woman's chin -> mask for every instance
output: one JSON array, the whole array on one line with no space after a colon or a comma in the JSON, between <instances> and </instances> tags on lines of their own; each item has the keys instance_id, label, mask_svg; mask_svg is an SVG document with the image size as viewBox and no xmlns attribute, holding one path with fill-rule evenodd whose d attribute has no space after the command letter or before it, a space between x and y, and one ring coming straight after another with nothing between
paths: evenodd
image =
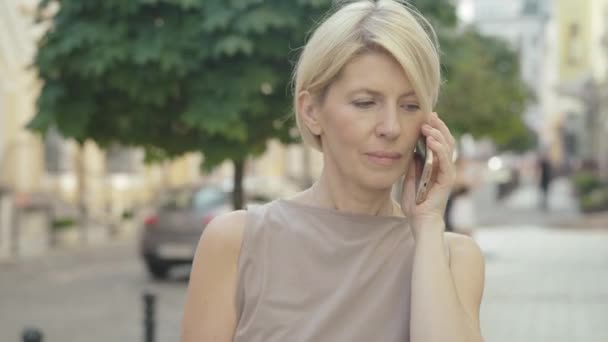
<instances>
[{"instance_id":1,"label":"woman's chin","mask_svg":"<svg viewBox=\"0 0 608 342\"><path fill-rule=\"evenodd\" d=\"M376 173L367 178L366 176L365 186L368 188L379 191L384 190L388 190L392 189L393 185L399 181L401 175L391 175L387 173L385 174L380 174Z\"/></svg>"}]
</instances>

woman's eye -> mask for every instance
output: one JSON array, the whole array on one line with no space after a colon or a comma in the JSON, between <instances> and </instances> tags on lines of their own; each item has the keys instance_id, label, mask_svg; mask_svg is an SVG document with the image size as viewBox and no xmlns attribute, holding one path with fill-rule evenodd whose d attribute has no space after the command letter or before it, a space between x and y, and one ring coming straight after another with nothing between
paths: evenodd
<instances>
[{"instance_id":1,"label":"woman's eye","mask_svg":"<svg viewBox=\"0 0 608 342\"><path fill-rule=\"evenodd\" d=\"M365 100L361 101L355 101L353 102L356 107L361 108L368 108L372 107L375 103L374 101L368 100Z\"/></svg>"},{"instance_id":2,"label":"woman's eye","mask_svg":"<svg viewBox=\"0 0 608 342\"><path fill-rule=\"evenodd\" d=\"M416 104L409 104L402 106L406 111L412 112L416 112L420 110L420 106Z\"/></svg>"}]
</instances>

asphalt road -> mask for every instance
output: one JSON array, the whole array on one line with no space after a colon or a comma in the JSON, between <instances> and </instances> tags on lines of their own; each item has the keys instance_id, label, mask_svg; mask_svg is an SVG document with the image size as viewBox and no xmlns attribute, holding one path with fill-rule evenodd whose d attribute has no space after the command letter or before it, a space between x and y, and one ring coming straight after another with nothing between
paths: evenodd
<instances>
[{"instance_id":1,"label":"asphalt road","mask_svg":"<svg viewBox=\"0 0 608 342\"><path fill-rule=\"evenodd\" d=\"M45 342L74 342L143 341L144 327L143 293L148 290L157 295L157 341L178 341L180 323L187 284L187 269L176 270L171 280L160 282L150 280L137 256L134 242L125 241L105 246L97 246L87 250L55 252L43 257L37 257L12 263L0 264L0 342L20 341L24 327L33 326L43 330Z\"/></svg>"}]
</instances>

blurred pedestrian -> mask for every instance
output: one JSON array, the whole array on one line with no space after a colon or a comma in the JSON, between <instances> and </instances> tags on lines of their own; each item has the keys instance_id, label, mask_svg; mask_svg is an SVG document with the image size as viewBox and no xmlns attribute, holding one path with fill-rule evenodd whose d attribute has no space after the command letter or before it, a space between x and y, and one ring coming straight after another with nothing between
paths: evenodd
<instances>
[{"instance_id":1,"label":"blurred pedestrian","mask_svg":"<svg viewBox=\"0 0 608 342\"><path fill-rule=\"evenodd\" d=\"M456 142L449 129L433 109L439 94L441 80L439 55L432 26L403 0L359 0L345 3L316 28L302 52L295 71L294 105L297 124L304 142L323 153L323 169L319 178L312 186L288 199L278 199L263 205L219 215L207 225L200 241L192 268L182 327L182 342L207 341L223 342L344 341L357 342L380 341L458 341L481 342L479 313L484 284L484 259L479 247L474 240L458 234L444 233L443 212L456 175L452 155ZM416 202L416 183L423 160L414 158L414 147L420 138L425 139L434 156L435 177L431 179L430 189L424 202ZM390 190L406 175L401 198L393 201Z\"/></svg>"},{"instance_id":2,"label":"blurred pedestrian","mask_svg":"<svg viewBox=\"0 0 608 342\"><path fill-rule=\"evenodd\" d=\"M459 157L455 162L456 172L456 176L455 183L449 198L445 216L446 222L446 230L466 235L473 237L473 232L476 222L476 218L474 203L472 193L472 189L475 183L474 179L475 175L467 159L463 157Z\"/></svg>"},{"instance_id":3,"label":"blurred pedestrian","mask_svg":"<svg viewBox=\"0 0 608 342\"><path fill-rule=\"evenodd\" d=\"M538 162L539 179L540 197L540 208L545 211L548 209L548 196L549 188L552 177L552 168L550 160L546 152L542 152L540 156Z\"/></svg>"}]
</instances>

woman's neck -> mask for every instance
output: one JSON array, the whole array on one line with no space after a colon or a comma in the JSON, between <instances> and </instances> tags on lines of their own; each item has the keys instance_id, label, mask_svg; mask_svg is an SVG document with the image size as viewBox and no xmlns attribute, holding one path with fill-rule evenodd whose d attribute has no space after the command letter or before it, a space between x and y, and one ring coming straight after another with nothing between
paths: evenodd
<instances>
[{"instance_id":1,"label":"woman's neck","mask_svg":"<svg viewBox=\"0 0 608 342\"><path fill-rule=\"evenodd\" d=\"M313 204L318 206L330 208L346 212L379 216L391 216L395 215L394 205L391 196L391 189L384 190L373 192L356 185L351 182L347 182L338 177L333 177L327 174L326 170L324 169L319 180L313 184L309 191L308 200Z\"/></svg>"}]
</instances>

